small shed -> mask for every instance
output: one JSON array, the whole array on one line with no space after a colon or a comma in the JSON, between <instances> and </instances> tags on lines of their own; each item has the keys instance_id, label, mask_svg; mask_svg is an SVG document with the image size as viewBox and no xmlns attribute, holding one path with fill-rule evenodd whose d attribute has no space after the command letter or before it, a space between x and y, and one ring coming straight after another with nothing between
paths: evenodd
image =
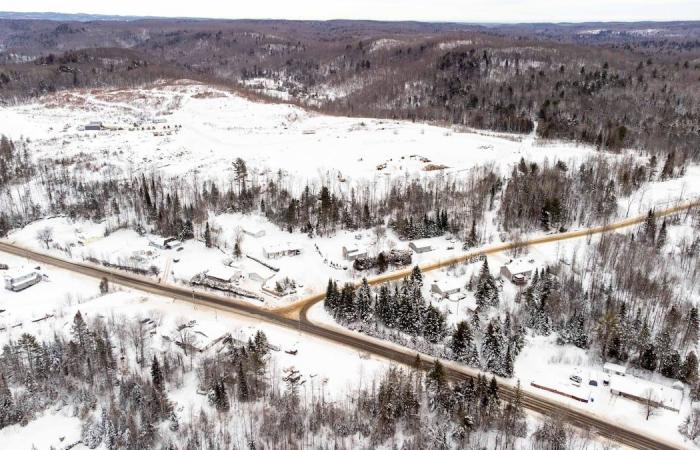
<instances>
[{"instance_id":1,"label":"small shed","mask_svg":"<svg viewBox=\"0 0 700 450\"><path fill-rule=\"evenodd\" d=\"M501 267L500 272L502 276L515 284L525 284L530 277L534 269L531 263L521 259L517 260L513 260Z\"/></svg>"},{"instance_id":2,"label":"small shed","mask_svg":"<svg viewBox=\"0 0 700 450\"><path fill-rule=\"evenodd\" d=\"M605 363L603 367L603 371L607 374L612 375L625 376L628 369L624 366L607 362L609 363Z\"/></svg>"},{"instance_id":3,"label":"small shed","mask_svg":"<svg viewBox=\"0 0 700 450\"><path fill-rule=\"evenodd\" d=\"M448 278L450 279L435 280L431 285L430 291L444 298L446 298L453 294L459 293L463 287L463 283L458 279L452 278Z\"/></svg>"},{"instance_id":4,"label":"small shed","mask_svg":"<svg viewBox=\"0 0 700 450\"><path fill-rule=\"evenodd\" d=\"M419 254L429 252L433 250L431 243L427 240L416 240L409 243L409 248L415 252Z\"/></svg>"}]
</instances>

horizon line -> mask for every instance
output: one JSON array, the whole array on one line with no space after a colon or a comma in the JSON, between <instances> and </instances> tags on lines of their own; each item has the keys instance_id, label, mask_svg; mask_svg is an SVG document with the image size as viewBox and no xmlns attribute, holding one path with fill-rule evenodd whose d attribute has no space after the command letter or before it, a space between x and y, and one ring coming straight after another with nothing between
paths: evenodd
<instances>
[{"instance_id":1,"label":"horizon line","mask_svg":"<svg viewBox=\"0 0 700 450\"><path fill-rule=\"evenodd\" d=\"M620 20L542 21L521 22L517 21L481 21L429 20L407 19L379 19L357 18L351 19L343 18L321 19L297 19L240 17L236 18L214 17L180 16L167 16L112 14L81 12L33 11L0 11L0 19L11 19L1 16L6 14L27 15L47 15L85 17L95 18L95 20L114 21L161 20L224 21L247 21L310 22L337 22L341 21L350 22L403 23L471 25L482 26L513 25L570 25L603 24L668 23L685 23L700 22L700 19L645 20ZM41 18L18 18L14 20L42 20ZM65 19L52 18L48 17L43 20L60 21Z\"/></svg>"}]
</instances>

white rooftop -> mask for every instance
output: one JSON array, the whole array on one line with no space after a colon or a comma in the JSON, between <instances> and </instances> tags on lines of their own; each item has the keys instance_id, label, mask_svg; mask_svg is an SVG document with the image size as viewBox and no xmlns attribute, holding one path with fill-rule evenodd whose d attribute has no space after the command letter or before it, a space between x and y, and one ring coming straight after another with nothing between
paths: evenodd
<instances>
[{"instance_id":1,"label":"white rooftop","mask_svg":"<svg viewBox=\"0 0 700 450\"><path fill-rule=\"evenodd\" d=\"M267 253L277 253L291 251L301 250L301 245L293 244L289 242L285 243L277 243L271 244L264 246L264 251Z\"/></svg>"},{"instance_id":2,"label":"white rooftop","mask_svg":"<svg viewBox=\"0 0 700 450\"><path fill-rule=\"evenodd\" d=\"M38 271L32 267L26 266L15 268L8 271L4 272L4 278L16 279L27 276Z\"/></svg>"},{"instance_id":3,"label":"white rooftop","mask_svg":"<svg viewBox=\"0 0 700 450\"><path fill-rule=\"evenodd\" d=\"M504 265L507 267L511 274L518 274L534 270L533 269L533 264L527 261L522 259L517 259L519 260L514 260Z\"/></svg>"},{"instance_id":4,"label":"white rooftop","mask_svg":"<svg viewBox=\"0 0 700 450\"><path fill-rule=\"evenodd\" d=\"M454 277L449 277L440 279L432 281L434 285L435 283L439 287L441 291L445 292L457 289L462 289L465 284L463 281L458 278Z\"/></svg>"},{"instance_id":5,"label":"white rooftop","mask_svg":"<svg viewBox=\"0 0 700 450\"><path fill-rule=\"evenodd\" d=\"M222 280L231 280L235 276L240 273L240 269L233 267L226 266L220 265L221 266L216 266L208 270L206 273L206 276Z\"/></svg>"},{"instance_id":6,"label":"white rooftop","mask_svg":"<svg viewBox=\"0 0 700 450\"><path fill-rule=\"evenodd\" d=\"M618 364L606 362L603 367L603 369L608 371L622 373L626 373L627 369L626 367Z\"/></svg>"},{"instance_id":7,"label":"white rooftop","mask_svg":"<svg viewBox=\"0 0 700 450\"><path fill-rule=\"evenodd\" d=\"M683 391L667 386L630 376L621 376L613 375L610 381L610 388L623 393L644 399L648 396L651 390L652 400L661 403L665 406L680 409L683 397Z\"/></svg>"}]
</instances>

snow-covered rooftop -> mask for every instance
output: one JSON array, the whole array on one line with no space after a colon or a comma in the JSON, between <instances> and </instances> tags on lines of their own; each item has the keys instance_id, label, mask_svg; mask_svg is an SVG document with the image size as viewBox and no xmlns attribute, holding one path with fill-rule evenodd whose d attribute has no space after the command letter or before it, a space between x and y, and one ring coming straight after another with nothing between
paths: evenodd
<instances>
[{"instance_id":1,"label":"snow-covered rooftop","mask_svg":"<svg viewBox=\"0 0 700 450\"><path fill-rule=\"evenodd\" d=\"M297 244L290 243L289 241L285 243L277 243L269 244L264 246L264 252L270 254L277 253L281 253L293 251L301 251L301 246Z\"/></svg>"},{"instance_id":2,"label":"snow-covered rooftop","mask_svg":"<svg viewBox=\"0 0 700 450\"><path fill-rule=\"evenodd\" d=\"M646 399L651 394L651 400L660 403L665 407L679 410L683 399L683 391L659 384L638 378L629 376L620 376L614 375L610 381L610 388L615 391L642 399Z\"/></svg>"},{"instance_id":3,"label":"snow-covered rooftop","mask_svg":"<svg viewBox=\"0 0 700 450\"><path fill-rule=\"evenodd\" d=\"M213 278L221 280L228 281L241 273L240 269L234 266L227 266L219 265L209 269L206 273L207 277Z\"/></svg>"},{"instance_id":4,"label":"snow-covered rooftop","mask_svg":"<svg viewBox=\"0 0 700 450\"><path fill-rule=\"evenodd\" d=\"M511 274L515 275L516 274L520 274L532 271L534 268L534 264L528 261L521 259L517 259L519 260L514 260L504 265L507 267Z\"/></svg>"},{"instance_id":5,"label":"snow-covered rooftop","mask_svg":"<svg viewBox=\"0 0 700 450\"><path fill-rule=\"evenodd\" d=\"M624 374L626 373L627 369L626 367L618 364L612 363L606 362L603 367L605 371L617 373Z\"/></svg>"},{"instance_id":6,"label":"snow-covered rooftop","mask_svg":"<svg viewBox=\"0 0 700 450\"><path fill-rule=\"evenodd\" d=\"M461 279L453 277L449 277L440 279L433 281L433 284L437 286L442 292L448 292L457 290L461 290L465 284Z\"/></svg>"}]
</instances>

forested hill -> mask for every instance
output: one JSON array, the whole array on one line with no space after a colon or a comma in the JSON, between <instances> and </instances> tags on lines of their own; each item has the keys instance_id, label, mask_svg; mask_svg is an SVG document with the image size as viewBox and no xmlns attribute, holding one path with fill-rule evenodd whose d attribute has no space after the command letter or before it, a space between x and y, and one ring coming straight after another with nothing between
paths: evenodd
<instances>
[{"instance_id":1,"label":"forested hill","mask_svg":"<svg viewBox=\"0 0 700 450\"><path fill-rule=\"evenodd\" d=\"M700 22L588 24L545 24L484 26L467 24L391 23L359 21L300 22L149 19L85 21L79 17L69 21L0 19L0 101L7 103L22 101L58 90L99 86L135 86L161 79L190 78L243 88L334 114L415 120L525 134L535 129L541 137L581 141L613 152L625 148L640 148L648 152L671 154L682 161L700 159Z\"/></svg>"}]
</instances>

